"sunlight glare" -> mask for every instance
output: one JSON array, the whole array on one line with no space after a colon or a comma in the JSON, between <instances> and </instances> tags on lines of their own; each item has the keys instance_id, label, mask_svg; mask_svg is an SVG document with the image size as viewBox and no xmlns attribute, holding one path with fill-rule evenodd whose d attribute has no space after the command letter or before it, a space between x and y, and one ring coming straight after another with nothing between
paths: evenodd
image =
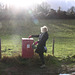
<instances>
[{"instance_id":1,"label":"sunlight glare","mask_svg":"<svg viewBox=\"0 0 75 75\"><path fill-rule=\"evenodd\" d=\"M12 5L16 7L23 7L27 8L31 6L36 4L40 4L46 0L0 0L3 2L7 4L8 5Z\"/></svg>"}]
</instances>

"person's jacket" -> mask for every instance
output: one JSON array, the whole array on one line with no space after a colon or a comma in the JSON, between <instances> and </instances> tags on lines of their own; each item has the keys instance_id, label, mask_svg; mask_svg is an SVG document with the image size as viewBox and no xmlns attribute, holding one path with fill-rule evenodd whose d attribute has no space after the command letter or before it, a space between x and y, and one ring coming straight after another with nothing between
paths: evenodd
<instances>
[{"instance_id":1,"label":"person's jacket","mask_svg":"<svg viewBox=\"0 0 75 75\"><path fill-rule=\"evenodd\" d=\"M36 51L38 53L43 53L44 47L45 45L46 47L46 42L48 38L48 33L46 32L44 33L39 34L41 35L32 35L32 37L39 37L38 43Z\"/></svg>"}]
</instances>

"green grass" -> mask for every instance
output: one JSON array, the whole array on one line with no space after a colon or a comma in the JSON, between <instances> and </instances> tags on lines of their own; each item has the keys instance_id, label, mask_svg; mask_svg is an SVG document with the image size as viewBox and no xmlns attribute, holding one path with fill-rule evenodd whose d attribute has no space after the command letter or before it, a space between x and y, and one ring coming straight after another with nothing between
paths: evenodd
<instances>
[{"instance_id":1,"label":"green grass","mask_svg":"<svg viewBox=\"0 0 75 75\"><path fill-rule=\"evenodd\" d=\"M34 74L43 74L45 72L46 75L47 75L48 72L55 72L53 73L58 72L58 68L59 68L61 64L66 64L70 66L70 67L74 67L72 66L75 65L75 36L75 20L38 20L38 21L36 24L35 21L27 20L5 20L0 22L0 31L1 45L2 57L3 57L0 63L0 74L4 75L8 75L9 74L14 75L19 74L17 75L23 74L25 75L27 72L27 75ZM48 50L46 54L45 55L46 66L47 64L48 68L46 69L42 69L44 70L39 69L39 65L37 64L41 63L39 58L36 54L32 59L27 60L29 59L24 59L21 57L22 53L22 38L27 38L29 35L34 34L39 34L40 32L40 27L44 25L46 25L48 27L49 31L48 30L49 36L49 38L47 42L47 48ZM54 52L54 56L52 56L52 41L54 37L55 39ZM35 41L39 40L37 39L39 38L34 38Z\"/></svg>"},{"instance_id":2,"label":"green grass","mask_svg":"<svg viewBox=\"0 0 75 75\"><path fill-rule=\"evenodd\" d=\"M14 54L17 55L21 54L22 46L22 38L27 38L29 35L34 34L39 34L40 32L40 27L44 25L46 25L48 27L49 31L48 30L49 36L49 38L47 42L48 54L52 54L52 39L55 38L55 49L54 47L55 52L55 56L58 57L63 57L63 58L69 55L69 56L73 56L75 52L74 50L75 48L74 43L75 45L75 39L74 41L75 35L75 20L38 20L37 24L36 25L34 21L18 20L15 21L15 20L6 21L8 20L4 21L1 21L0 23L3 25L0 25L0 34L1 42L2 52L2 56L13 56ZM35 41L39 39L36 39L34 38Z\"/></svg>"}]
</instances>

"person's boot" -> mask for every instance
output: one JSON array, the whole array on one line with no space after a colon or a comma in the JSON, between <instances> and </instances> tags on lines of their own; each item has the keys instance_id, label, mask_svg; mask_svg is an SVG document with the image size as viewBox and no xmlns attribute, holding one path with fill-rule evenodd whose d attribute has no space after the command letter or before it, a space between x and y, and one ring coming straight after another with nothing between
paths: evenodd
<instances>
[{"instance_id":1,"label":"person's boot","mask_svg":"<svg viewBox=\"0 0 75 75\"><path fill-rule=\"evenodd\" d=\"M40 68L45 68L46 66L44 63L41 67L40 65Z\"/></svg>"}]
</instances>

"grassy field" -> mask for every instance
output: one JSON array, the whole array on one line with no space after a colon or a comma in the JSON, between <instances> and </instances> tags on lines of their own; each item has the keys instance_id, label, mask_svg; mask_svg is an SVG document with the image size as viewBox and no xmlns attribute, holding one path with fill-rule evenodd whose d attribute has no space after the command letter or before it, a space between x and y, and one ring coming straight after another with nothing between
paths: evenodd
<instances>
[{"instance_id":1,"label":"grassy field","mask_svg":"<svg viewBox=\"0 0 75 75\"><path fill-rule=\"evenodd\" d=\"M28 21L28 20L10 20L8 21L8 20L3 20L3 21L0 21L0 38L1 38L1 51L2 51L2 56L3 57L0 63L0 75L37 75L38 74L38 75L49 75L49 74L52 74L53 75L54 74L54 75L59 75L54 73L66 73L66 72L62 72L62 71L58 72L58 70L61 70L59 69L60 65L63 65L64 64L64 66L62 67L64 69L64 67L65 65L69 65L69 67L73 67L75 64L74 62L75 62L75 20L32 20L32 21L31 20ZM33 59L29 59L29 60L24 59L21 56L22 55L22 38L27 38L29 35L32 35L32 34L39 34L40 33L40 27L46 25L48 27L49 30L48 32L49 33L49 38L47 42L47 49L48 49L47 53L45 55L47 55L47 56L45 56L46 64L48 66L46 69L39 69L39 65L38 64L40 63L40 61L37 55L34 56ZM56 55L54 57L52 56L52 40L53 40L53 38L55 39L55 45L54 45L54 55ZM34 38L35 41L38 40L38 38ZM18 56L18 57L14 57L14 56ZM18 55L20 55L19 57ZM9 59L8 57L10 57ZM66 69L65 70L66 71Z\"/></svg>"},{"instance_id":2,"label":"grassy field","mask_svg":"<svg viewBox=\"0 0 75 75\"><path fill-rule=\"evenodd\" d=\"M44 25L48 26L49 30L48 32L49 34L49 38L47 42L47 46L48 50L47 54L52 54L52 39L55 38L55 56L58 57L63 57L63 58L67 56L71 56L75 55L74 52L75 54L75 49L74 51L75 47L75 20L37 20L37 22L33 21L19 20L13 20L7 21L7 20L5 21L1 21L0 24L0 34L1 42L2 52L2 56L13 56L14 54L17 55L21 54L22 46L22 38L27 38L29 35L34 34L39 34L40 32L40 27ZM39 39L36 39L34 38L35 41Z\"/></svg>"}]
</instances>

